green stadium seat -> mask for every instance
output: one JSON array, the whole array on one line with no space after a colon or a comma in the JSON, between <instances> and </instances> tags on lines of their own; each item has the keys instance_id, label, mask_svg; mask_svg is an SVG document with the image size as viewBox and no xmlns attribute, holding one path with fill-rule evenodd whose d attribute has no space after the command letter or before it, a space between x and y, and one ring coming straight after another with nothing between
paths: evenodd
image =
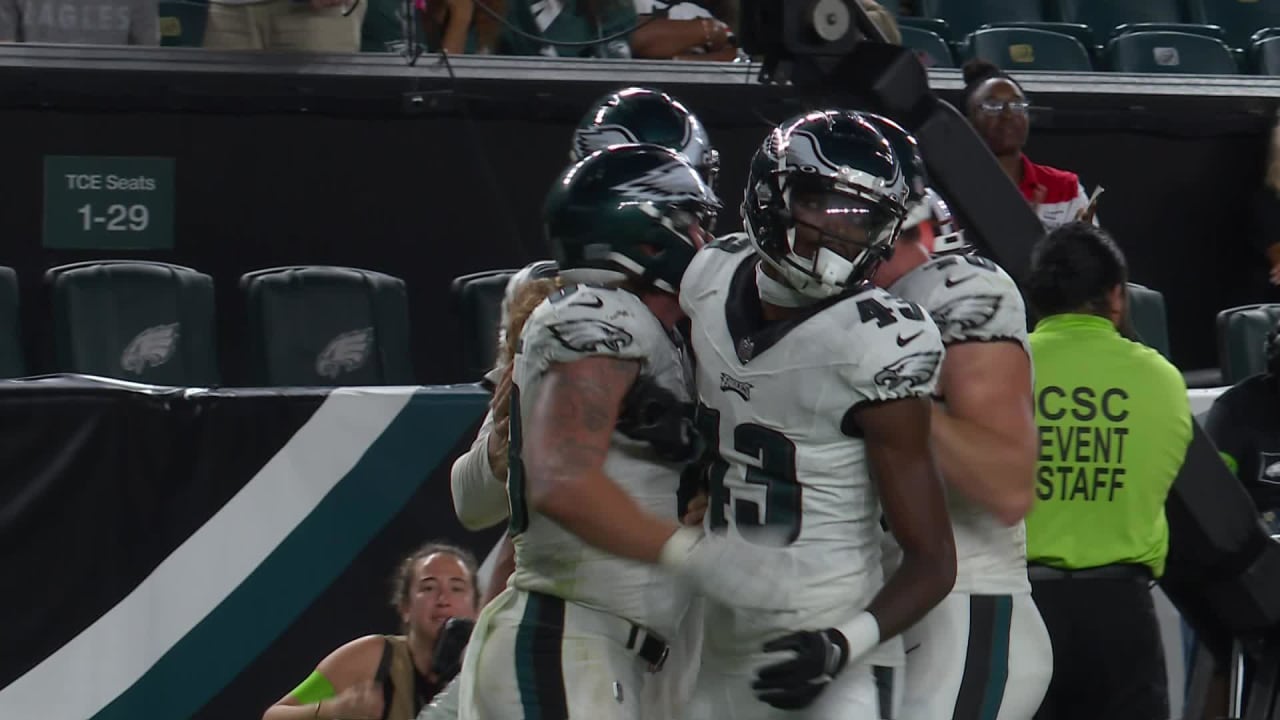
<instances>
[{"instance_id":1,"label":"green stadium seat","mask_svg":"<svg viewBox=\"0 0 1280 720\"><path fill-rule=\"evenodd\" d=\"M202 47L208 14L208 5L204 2L194 2L190 0L161 0L158 4L158 21L160 33L160 45L168 47Z\"/></svg>"},{"instance_id":2,"label":"green stadium seat","mask_svg":"<svg viewBox=\"0 0 1280 720\"><path fill-rule=\"evenodd\" d=\"M1264 341L1267 334L1280 320L1280 304L1257 304L1225 309L1218 314L1216 322L1219 346L1218 350L1223 382L1227 384L1234 384L1251 375L1261 372L1265 369Z\"/></svg>"},{"instance_id":3,"label":"green stadium seat","mask_svg":"<svg viewBox=\"0 0 1280 720\"><path fill-rule=\"evenodd\" d=\"M1113 34L1114 29L1122 25L1138 23L1180 23L1185 22L1180 0L1057 0L1058 19L1064 22L1084 24L1092 28L1099 41L1104 41Z\"/></svg>"},{"instance_id":4,"label":"green stadium seat","mask_svg":"<svg viewBox=\"0 0 1280 720\"><path fill-rule=\"evenodd\" d=\"M915 52L926 68L933 67L951 68L956 66L949 46L941 37L930 31L912 27L900 26L903 46Z\"/></svg>"},{"instance_id":5,"label":"green stadium seat","mask_svg":"<svg viewBox=\"0 0 1280 720\"><path fill-rule=\"evenodd\" d=\"M240 281L248 309L250 373L253 382L266 386L414 385L409 338L408 305L404 282L389 275L361 269L325 266L296 266L264 269L245 274Z\"/></svg>"},{"instance_id":6,"label":"green stadium seat","mask_svg":"<svg viewBox=\"0 0 1280 720\"><path fill-rule=\"evenodd\" d=\"M1256 40L1249 49L1249 63L1253 72L1260 75L1280 76L1280 35L1273 35Z\"/></svg>"},{"instance_id":7,"label":"green stadium seat","mask_svg":"<svg viewBox=\"0 0 1280 720\"><path fill-rule=\"evenodd\" d=\"M1237 48L1247 48L1250 44L1251 36L1259 30L1274 27L1280 27L1280 3L1275 0L1198 0L1193 7L1197 12L1197 21L1220 26L1225 30L1227 44Z\"/></svg>"},{"instance_id":8,"label":"green stadium seat","mask_svg":"<svg viewBox=\"0 0 1280 720\"><path fill-rule=\"evenodd\" d=\"M1170 359L1170 353L1165 302L1162 293L1133 282L1127 284L1129 321L1139 339L1148 346L1160 352L1166 359Z\"/></svg>"},{"instance_id":9,"label":"green stadium seat","mask_svg":"<svg viewBox=\"0 0 1280 720\"><path fill-rule=\"evenodd\" d=\"M1090 52L1091 61L1098 47L1098 42L1094 35L1093 29L1086 25L1060 22L1034 21L1026 22L1007 22L987 24L978 29L997 28L1027 28L1059 33L1073 37Z\"/></svg>"},{"instance_id":10,"label":"green stadium seat","mask_svg":"<svg viewBox=\"0 0 1280 720\"><path fill-rule=\"evenodd\" d=\"M0 267L0 379L25 376L25 365L22 349L18 310L19 304L19 287L15 271L8 267Z\"/></svg>"},{"instance_id":11,"label":"green stadium seat","mask_svg":"<svg viewBox=\"0 0 1280 720\"><path fill-rule=\"evenodd\" d=\"M1135 32L1165 31L1174 32L1181 32L1213 38L1221 41L1226 42L1226 33L1220 26L1185 23L1131 23L1118 26L1111 31L1109 38Z\"/></svg>"},{"instance_id":12,"label":"green stadium seat","mask_svg":"<svg viewBox=\"0 0 1280 720\"><path fill-rule=\"evenodd\" d=\"M1085 47L1076 39L1064 34L1028 28L1004 28L997 27L977 31L968 37L969 56L983 58L1006 70L1029 71L1089 72L1093 69L1089 54Z\"/></svg>"},{"instance_id":13,"label":"green stadium seat","mask_svg":"<svg viewBox=\"0 0 1280 720\"><path fill-rule=\"evenodd\" d=\"M910 16L901 16L897 18L900 29L910 27L931 32L950 44L954 39L950 26L946 21L941 19Z\"/></svg>"},{"instance_id":14,"label":"green stadium seat","mask_svg":"<svg viewBox=\"0 0 1280 720\"><path fill-rule=\"evenodd\" d=\"M455 278L451 284L451 293L460 322L461 340L464 370L468 376L479 380L493 366L497 353L497 336L501 315L501 305L508 280L517 272L514 268L473 273Z\"/></svg>"},{"instance_id":15,"label":"green stadium seat","mask_svg":"<svg viewBox=\"0 0 1280 720\"><path fill-rule=\"evenodd\" d=\"M1229 75L1239 73L1239 68L1231 51L1222 41L1200 35L1178 32L1136 32L1117 36L1108 43L1107 50L1108 65L1113 71L1129 73L1166 73L1207 75Z\"/></svg>"},{"instance_id":16,"label":"green stadium seat","mask_svg":"<svg viewBox=\"0 0 1280 720\"><path fill-rule=\"evenodd\" d=\"M209 386L218 384L217 362L214 343L214 288L210 277L187 267L149 261L105 260L64 265L46 270L45 277L52 298L56 370L171 386Z\"/></svg>"},{"instance_id":17,"label":"green stadium seat","mask_svg":"<svg viewBox=\"0 0 1280 720\"><path fill-rule=\"evenodd\" d=\"M964 37L984 25L1012 22L1032 22L1049 20L1043 13L1040 0L921 0L919 7L925 17L945 19L956 37Z\"/></svg>"}]
</instances>

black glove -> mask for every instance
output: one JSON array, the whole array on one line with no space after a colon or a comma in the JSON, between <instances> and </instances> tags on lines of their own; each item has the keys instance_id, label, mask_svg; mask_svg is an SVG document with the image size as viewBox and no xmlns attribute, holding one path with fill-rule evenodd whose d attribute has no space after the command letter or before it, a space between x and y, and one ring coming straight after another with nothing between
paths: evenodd
<instances>
[{"instance_id":1,"label":"black glove","mask_svg":"<svg viewBox=\"0 0 1280 720\"><path fill-rule=\"evenodd\" d=\"M475 624L474 620L450 617L443 625L438 636L433 663L433 671L438 677L438 682L442 685L453 679L461 669L463 654Z\"/></svg>"},{"instance_id":2,"label":"black glove","mask_svg":"<svg viewBox=\"0 0 1280 720\"><path fill-rule=\"evenodd\" d=\"M847 663L849 652L847 640L837 629L818 631L800 631L771 641L762 647L765 652L792 652L795 657L760 668L752 687L758 699L776 708L787 710L801 709L810 705Z\"/></svg>"}]
</instances>

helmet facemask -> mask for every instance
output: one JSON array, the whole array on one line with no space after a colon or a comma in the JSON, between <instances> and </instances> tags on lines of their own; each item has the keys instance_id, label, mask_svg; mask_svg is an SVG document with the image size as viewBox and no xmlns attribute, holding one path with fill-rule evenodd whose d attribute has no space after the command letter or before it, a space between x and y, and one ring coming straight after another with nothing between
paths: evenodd
<instances>
[{"instance_id":1,"label":"helmet facemask","mask_svg":"<svg viewBox=\"0 0 1280 720\"><path fill-rule=\"evenodd\" d=\"M765 261L781 274L783 280L799 293L814 299L822 299L842 293L869 278L876 266L890 255L903 221L903 209L880 195L865 189L857 171L850 171L840 180L780 171L772 174L774 190L782 200L775 205L786 247L777 247L778 243L757 244Z\"/></svg>"}]
</instances>

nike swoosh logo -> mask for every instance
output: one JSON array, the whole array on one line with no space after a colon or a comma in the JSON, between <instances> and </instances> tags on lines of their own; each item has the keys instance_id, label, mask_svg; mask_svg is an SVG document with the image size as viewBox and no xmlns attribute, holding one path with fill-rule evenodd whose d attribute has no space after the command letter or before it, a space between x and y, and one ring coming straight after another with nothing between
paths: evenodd
<instances>
[{"instance_id":1,"label":"nike swoosh logo","mask_svg":"<svg viewBox=\"0 0 1280 720\"><path fill-rule=\"evenodd\" d=\"M604 304L602 299L597 296L590 296L592 297L582 299L574 303L574 305L593 308L602 308Z\"/></svg>"},{"instance_id":2,"label":"nike swoosh logo","mask_svg":"<svg viewBox=\"0 0 1280 720\"><path fill-rule=\"evenodd\" d=\"M897 338L897 345L900 347L904 347L918 337L923 334L923 331L918 331L918 332L905 338L900 335Z\"/></svg>"},{"instance_id":3,"label":"nike swoosh logo","mask_svg":"<svg viewBox=\"0 0 1280 720\"><path fill-rule=\"evenodd\" d=\"M905 650L905 653L908 654L921 647L921 643L918 643L913 646Z\"/></svg>"},{"instance_id":4,"label":"nike swoosh logo","mask_svg":"<svg viewBox=\"0 0 1280 720\"><path fill-rule=\"evenodd\" d=\"M957 279L955 279L948 277L944 282L945 287L950 288L960 285L977 276L975 274L971 274Z\"/></svg>"}]
</instances>

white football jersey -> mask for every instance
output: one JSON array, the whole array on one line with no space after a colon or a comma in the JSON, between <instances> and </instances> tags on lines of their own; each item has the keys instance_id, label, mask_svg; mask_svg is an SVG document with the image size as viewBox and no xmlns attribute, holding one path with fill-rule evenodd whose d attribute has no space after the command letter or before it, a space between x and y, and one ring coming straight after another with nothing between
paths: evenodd
<instances>
[{"instance_id":1,"label":"white football jersey","mask_svg":"<svg viewBox=\"0 0 1280 720\"><path fill-rule=\"evenodd\" d=\"M641 365L637 383L651 383L682 403L692 403L692 379L684 353L640 298L623 290L577 285L556 292L534 310L522 331L513 371L515 402L519 404L521 425L527 422L549 367L554 363L568 363L595 355L635 361ZM508 481L516 568L511 583L516 588L549 594L631 620L670 638L688 607L690 595L684 584L656 566L622 559L592 547L529 507L525 499L523 468L513 459ZM645 511L678 520L677 487L685 463L663 460L649 442L631 438L615 429L604 469ZM513 413L511 445L518 449L522 433Z\"/></svg>"},{"instance_id":2,"label":"white football jersey","mask_svg":"<svg viewBox=\"0 0 1280 720\"><path fill-rule=\"evenodd\" d=\"M777 613L708 607L705 646L709 655L736 656L759 651L762 643L792 631L835 626L863 610L882 585L880 499L868 473L864 444L850 410L869 404L933 394L944 350L936 327L923 310L872 287L817 304L796 319L764 325L755 275L757 258L745 239L732 236L698 253L682 282L681 303L692 321L701 432L720 458L710 469L711 502L705 520L710 531L734 533L759 546L759 553L792 553L798 564L809 569L793 612Z\"/></svg>"},{"instance_id":3,"label":"white football jersey","mask_svg":"<svg viewBox=\"0 0 1280 720\"><path fill-rule=\"evenodd\" d=\"M906 274L890 288L890 293L921 305L929 312L940 331L943 343L948 346L969 342L1014 342L1029 354L1025 306L1015 282L1005 271L988 259L974 255L953 255L935 258ZM1000 594L1031 591L1026 570L1025 527L1021 522L1012 527L1007 526L955 491L948 493L949 510L954 531L957 556L957 578L953 592Z\"/></svg>"}]
</instances>

